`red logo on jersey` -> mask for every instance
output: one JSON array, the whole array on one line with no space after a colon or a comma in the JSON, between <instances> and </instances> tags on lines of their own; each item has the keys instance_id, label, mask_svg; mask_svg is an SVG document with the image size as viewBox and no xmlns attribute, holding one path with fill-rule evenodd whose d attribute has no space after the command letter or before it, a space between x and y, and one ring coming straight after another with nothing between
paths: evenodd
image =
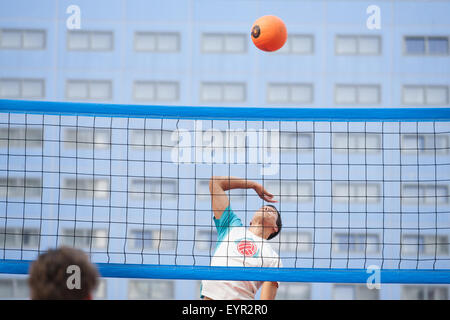
<instances>
[{"instance_id":1,"label":"red logo on jersey","mask_svg":"<svg viewBox=\"0 0 450 320\"><path fill-rule=\"evenodd\" d=\"M255 255L257 253L258 249L256 245L251 241L247 240L241 240L237 245L237 249L239 252L241 254L247 257L251 257Z\"/></svg>"}]
</instances>

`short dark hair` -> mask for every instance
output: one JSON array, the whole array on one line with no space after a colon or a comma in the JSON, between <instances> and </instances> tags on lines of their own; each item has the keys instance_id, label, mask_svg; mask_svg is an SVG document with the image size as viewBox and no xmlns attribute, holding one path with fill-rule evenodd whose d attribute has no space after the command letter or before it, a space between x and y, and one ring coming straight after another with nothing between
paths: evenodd
<instances>
[{"instance_id":1,"label":"short dark hair","mask_svg":"<svg viewBox=\"0 0 450 320\"><path fill-rule=\"evenodd\" d=\"M272 239L272 238L276 237L281 230L282 226L281 215L277 208L275 206L271 205L266 205L272 208L276 211L278 215L276 223L278 228L278 231L271 233L267 239L268 240Z\"/></svg>"},{"instance_id":2,"label":"short dark hair","mask_svg":"<svg viewBox=\"0 0 450 320\"><path fill-rule=\"evenodd\" d=\"M29 271L29 277L28 281L30 289L31 300L79 300L89 298L97 286L99 274L97 268L90 261L88 256L81 250L69 247L61 247L57 249L51 249L39 256L32 264ZM81 289L69 289L67 285L67 281L70 274L67 274L67 268L71 265L75 265L79 267L81 272Z\"/></svg>"}]
</instances>

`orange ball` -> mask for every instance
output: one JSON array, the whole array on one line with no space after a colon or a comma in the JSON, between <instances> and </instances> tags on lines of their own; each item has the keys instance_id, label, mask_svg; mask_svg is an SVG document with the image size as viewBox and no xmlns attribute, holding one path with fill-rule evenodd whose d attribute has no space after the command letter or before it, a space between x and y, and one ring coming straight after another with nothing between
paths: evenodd
<instances>
[{"instance_id":1,"label":"orange ball","mask_svg":"<svg viewBox=\"0 0 450 320\"><path fill-rule=\"evenodd\" d=\"M285 25L283 21L279 18L275 16L271 15L266 15L256 20L253 25L251 31L251 36L252 40L256 47L264 51L272 52L277 50L281 48L285 43L287 39L287 30Z\"/></svg>"}]
</instances>

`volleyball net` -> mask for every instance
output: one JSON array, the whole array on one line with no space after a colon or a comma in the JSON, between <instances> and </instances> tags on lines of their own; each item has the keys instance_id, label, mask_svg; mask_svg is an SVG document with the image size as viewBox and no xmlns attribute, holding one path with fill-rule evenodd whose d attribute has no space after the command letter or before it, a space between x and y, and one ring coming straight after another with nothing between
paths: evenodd
<instances>
[{"instance_id":1,"label":"volleyball net","mask_svg":"<svg viewBox=\"0 0 450 320\"><path fill-rule=\"evenodd\" d=\"M381 283L450 283L450 109L338 109L173 107L0 100L0 273L27 273L30 261L50 248L70 246L85 250L105 277L250 280L366 283L369 268L381 270ZM208 185L211 176L231 176L258 182L274 195L283 221L283 228L278 236L268 242L281 256L282 268L210 267L217 240ZM246 188L228 191L231 207L247 227L255 211L266 203L254 192Z\"/></svg>"}]
</instances>

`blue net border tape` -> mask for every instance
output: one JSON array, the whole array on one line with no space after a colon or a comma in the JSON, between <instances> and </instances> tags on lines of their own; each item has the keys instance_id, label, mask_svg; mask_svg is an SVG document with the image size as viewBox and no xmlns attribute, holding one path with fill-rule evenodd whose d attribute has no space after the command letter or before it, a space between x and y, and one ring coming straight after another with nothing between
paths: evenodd
<instances>
[{"instance_id":1,"label":"blue net border tape","mask_svg":"<svg viewBox=\"0 0 450 320\"><path fill-rule=\"evenodd\" d=\"M145 105L129 105L90 103L13 100L0 99L0 112L43 114L123 117L134 117L180 119L229 120L310 121L429 121L450 121L450 108L269 108L247 107L204 107Z\"/></svg>"},{"instance_id":2,"label":"blue net border tape","mask_svg":"<svg viewBox=\"0 0 450 320\"><path fill-rule=\"evenodd\" d=\"M266 268L232 267L186 266L152 265L132 264L98 263L96 265L102 277L121 278L175 279L202 280L244 280L267 281L296 282L317 282L340 283L374 283L369 279L374 273L363 269L336 269L314 268ZM379 283L416 284L450 284L450 270L412 269L379 269ZM32 261L16 260L0 260L0 273L9 274L27 274Z\"/></svg>"}]
</instances>

